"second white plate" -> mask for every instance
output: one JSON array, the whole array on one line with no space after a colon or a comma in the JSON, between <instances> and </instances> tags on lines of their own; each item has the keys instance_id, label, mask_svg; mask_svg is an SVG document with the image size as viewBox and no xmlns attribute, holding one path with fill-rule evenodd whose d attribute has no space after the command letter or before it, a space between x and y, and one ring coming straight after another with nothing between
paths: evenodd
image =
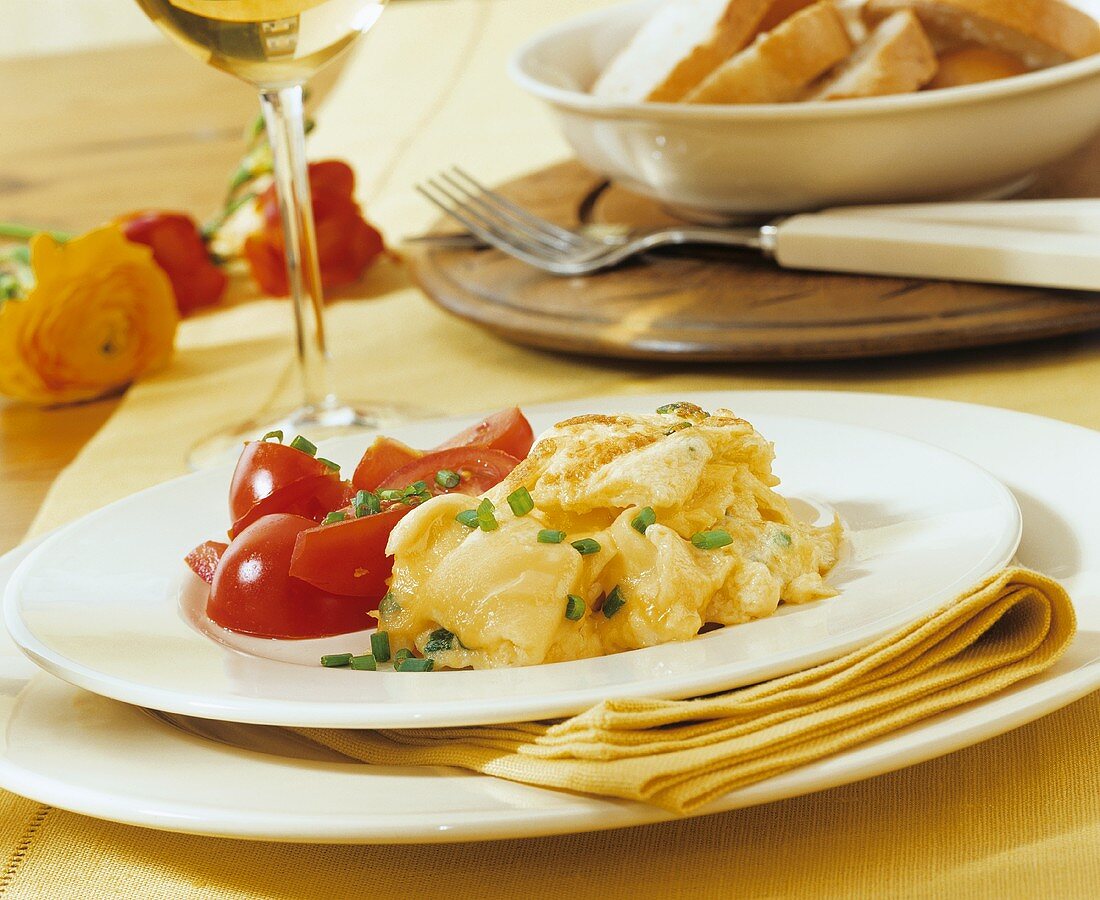
<instances>
[{"instance_id":1,"label":"second white plate","mask_svg":"<svg viewBox=\"0 0 1100 900\"><path fill-rule=\"evenodd\" d=\"M81 519L42 544L20 565L5 594L5 620L16 643L44 669L74 684L109 697L165 711L246 723L333 727L427 727L548 718L576 713L609 696L682 698L753 682L816 664L876 638L924 614L1011 559L1021 536L1020 512L1011 493L983 469L944 450L894 434L804 418L757 415L753 424L776 445L782 494L839 513L848 530L847 556L830 577L841 596L805 606L782 608L777 616L714 632L690 642L664 645L596 659L511 670L442 672L422 674L321 669L316 662L321 653L362 649L363 635L308 642L248 641L230 647L189 626L181 612L180 593L190 577L179 560L192 546L224 530L228 469L200 472L131 496ZM537 432L563 417L587 412L650 411L635 399L610 398L543 411L531 418ZM432 446L463 424L450 421L410 425L393 432L411 445ZM330 442L324 454L347 466L356 463L362 438Z\"/></svg>"}]
</instances>

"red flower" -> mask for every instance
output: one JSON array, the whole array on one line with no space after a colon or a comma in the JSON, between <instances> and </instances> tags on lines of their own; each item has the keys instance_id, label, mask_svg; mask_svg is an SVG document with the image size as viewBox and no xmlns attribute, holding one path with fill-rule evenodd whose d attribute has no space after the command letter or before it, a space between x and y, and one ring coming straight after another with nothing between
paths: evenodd
<instances>
[{"instance_id":1,"label":"red flower","mask_svg":"<svg viewBox=\"0 0 1100 900\"><path fill-rule=\"evenodd\" d=\"M227 284L227 276L211 260L202 237L194 220L183 214L152 210L131 213L117 220L129 241L146 245L152 249L154 260L169 278L180 315L187 315L198 309L215 304L221 299Z\"/></svg>"},{"instance_id":2,"label":"red flower","mask_svg":"<svg viewBox=\"0 0 1100 900\"><path fill-rule=\"evenodd\" d=\"M355 178L353 170L345 162L327 160L309 164L309 175L322 281L325 288L354 283L385 249L382 235L366 221L353 197ZM259 199L264 224L245 239L244 252L254 278L265 292L274 296L286 296L289 292L285 265L283 236L274 186L270 186Z\"/></svg>"}]
</instances>

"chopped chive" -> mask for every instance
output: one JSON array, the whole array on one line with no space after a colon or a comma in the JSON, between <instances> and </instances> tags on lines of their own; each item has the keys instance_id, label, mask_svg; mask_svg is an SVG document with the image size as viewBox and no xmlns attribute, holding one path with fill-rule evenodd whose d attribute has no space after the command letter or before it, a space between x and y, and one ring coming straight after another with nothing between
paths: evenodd
<instances>
[{"instance_id":1,"label":"chopped chive","mask_svg":"<svg viewBox=\"0 0 1100 900\"><path fill-rule=\"evenodd\" d=\"M585 610L585 604L582 598L576 595L570 594L567 597L567 602L565 612L565 618L572 621L576 621L582 618Z\"/></svg>"},{"instance_id":2,"label":"chopped chive","mask_svg":"<svg viewBox=\"0 0 1100 900\"><path fill-rule=\"evenodd\" d=\"M315 456L317 449L316 445L301 435L298 435L291 441L289 446L305 453L311 456Z\"/></svg>"},{"instance_id":3,"label":"chopped chive","mask_svg":"<svg viewBox=\"0 0 1100 900\"><path fill-rule=\"evenodd\" d=\"M396 664L413 657L412 651L406 648L401 648L394 653L393 658Z\"/></svg>"},{"instance_id":4,"label":"chopped chive","mask_svg":"<svg viewBox=\"0 0 1100 900\"><path fill-rule=\"evenodd\" d=\"M701 413L704 417L708 415L706 412L696 405L688 402L680 401L663 405L657 408L656 412L659 414L674 414L679 413L683 410L687 410L697 414Z\"/></svg>"},{"instance_id":5,"label":"chopped chive","mask_svg":"<svg viewBox=\"0 0 1100 900\"><path fill-rule=\"evenodd\" d=\"M339 472L340 468L340 465L328 459L320 457L317 457L317 460L323 464L331 470Z\"/></svg>"},{"instance_id":6,"label":"chopped chive","mask_svg":"<svg viewBox=\"0 0 1100 900\"><path fill-rule=\"evenodd\" d=\"M571 546L575 549L582 555L588 555L597 553L601 550L601 546L596 540L589 538L585 538L571 542Z\"/></svg>"},{"instance_id":7,"label":"chopped chive","mask_svg":"<svg viewBox=\"0 0 1100 900\"><path fill-rule=\"evenodd\" d=\"M380 511L380 499L377 494L364 490L359 490L356 495L353 503L356 517L361 517L376 514Z\"/></svg>"},{"instance_id":8,"label":"chopped chive","mask_svg":"<svg viewBox=\"0 0 1100 900\"><path fill-rule=\"evenodd\" d=\"M330 654L321 656L320 662L323 667L343 667L349 665L353 657L352 653L342 653L340 654Z\"/></svg>"},{"instance_id":9,"label":"chopped chive","mask_svg":"<svg viewBox=\"0 0 1100 900\"><path fill-rule=\"evenodd\" d=\"M499 526L494 514L494 505L488 498L484 498L477 508L476 513L478 525L485 532L496 530Z\"/></svg>"},{"instance_id":10,"label":"chopped chive","mask_svg":"<svg viewBox=\"0 0 1100 900\"><path fill-rule=\"evenodd\" d=\"M386 489L378 491L379 498L383 501L399 501L404 499L406 495L403 490Z\"/></svg>"},{"instance_id":11,"label":"chopped chive","mask_svg":"<svg viewBox=\"0 0 1100 900\"><path fill-rule=\"evenodd\" d=\"M639 513L631 520L631 525L635 530L644 535L648 527L656 522L656 515L652 508L647 506L639 511Z\"/></svg>"},{"instance_id":12,"label":"chopped chive","mask_svg":"<svg viewBox=\"0 0 1100 900\"><path fill-rule=\"evenodd\" d=\"M410 495L423 492L427 490L427 486L426 482L421 480L413 483L404 490L405 495Z\"/></svg>"},{"instance_id":13,"label":"chopped chive","mask_svg":"<svg viewBox=\"0 0 1100 900\"><path fill-rule=\"evenodd\" d=\"M460 512L455 516L455 520L466 527L473 529L478 527L479 523L478 511L475 509L471 509Z\"/></svg>"},{"instance_id":14,"label":"chopped chive","mask_svg":"<svg viewBox=\"0 0 1100 900\"><path fill-rule=\"evenodd\" d=\"M338 510L327 514L320 524L324 525L328 525L344 521L347 517L346 511Z\"/></svg>"},{"instance_id":15,"label":"chopped chive","mask_svg":"<svg viewBox=\"0 0 1100 900\"><path fill-rule=\"evenodd\" d=\"M620 587L616 586L607 596L602 605L602 613L606 618L610 618L616 614L625 604L625 599L622 594Z\"/></svg>"},{"instance_id":16,"label":"chopped chive","mask_svg":"<svg viewBox=\"0 0 1100 900\"><path fill-rule=\"evenodd\" d=\"M435 481L437 485L446 489L450 489L458 486L461 480L459 474L451 470L444 469L437 472L435 476Z\"/></svg>"},{"instance_id":17,"label":"chopped chive","mask_svg":"<svg viewBox=\"0 0 1100 900\"><path fill-rule=\"evenodd\" d=\"M452 649L452 647L455 635L447 629L443 628L438 628L429 635L429 639L425 645L424 652L429 653L438 652Z\"/></svg>"},{"instance_id":18,"label":"chopped chive","mask_svg":"<svg viewBox=\"0 0 1100 900\"><path fill-rule=\"evenodd\" d=\"M395 663L395 671L402 672L425 672L432 671L435 662L429 658L410 658L402 659Z\"/></svg>"},{"instance_id":19,"label":"chopped chive","mask_svg":"<svg viewBox=\"0 0 1100 900\"><path fill-rule=\"evenodd\" d=\"M775 543L781 546L788 547L792 545L792 539L789 533L781 531L774 536Z\"/></svg>"},{"instance_id":20,"label":"chopped chive","mask_svg":"<svg viewBox=\"0 0 1100 900\"><path fill-rule=\"evenodd\" d=\"M353 656L350 661L350 667L354 670L362 670L375 671L377 668L376 658L370 654L363 654L365 655Z\"/></svg>"},{"instance_id":21,"label":"chopped chive","mask_svg":"<svg viewBox=\"0 0 1100 900\"><path fill-rule=\"evenodd\" d=\"M534 502L527 488L522 486L507 497L507 501L513 512L517 517L523 516L534 509Z\"/></svg>"},{"instance_id":22,"label":"chopped chive","mask_svg":"<svg viewBox=\"0 0 1100 900\"><path fill-rule=\"evenodd\" d=\"M387 592L380 601L379 608L380 613L386 615L401 611L401 606L391 592ZM388 633L387 635L387 643L388 641Z\"/></svg>"},{"instance_id":23,"label":"chopped chive","mask_svg":"<svg viewBox=\"0 0 1100 900\"><path fill-rule=\"evenodd\" d=\"M284 432L281 430L273 430L266 433L261 439L262 442L267 442L272 439L281 444L284 438Z\"/></svg>"},{"instance_id":24,"label":"chopped chive","mask_svg":"<svg viewBox=\"0 0 1100 900\"><path fill-rule=\"evenodd\" d=\"M565 531L546 529L538 531L537 541L541 543L558 544L565 540L566 535Z\"/></svg>"},{"instance_id":25,"label":"chopped chive","mask_svg":"<svg viewBox=\"0 0 1100 900\"><path fill-rule=\"evenodd\" d=\"M733 543L733 538L728 532L722 529L717 529L709 531L700 531L692 535L691 542L696 548L704 550L711 550L726 546Z\"/></svg>"},{"instance_id":26,"label":"chopped chive","mask_svg":"<svg viewBox=\"0 0 1100 900\"><path fill-rule=\"evenodd\" d=\"M372 653L375 659L380 662L386 662L390 660L391 656L388 631L376 631L371 636L371 647Z\"/></svg>"}]
</instances>

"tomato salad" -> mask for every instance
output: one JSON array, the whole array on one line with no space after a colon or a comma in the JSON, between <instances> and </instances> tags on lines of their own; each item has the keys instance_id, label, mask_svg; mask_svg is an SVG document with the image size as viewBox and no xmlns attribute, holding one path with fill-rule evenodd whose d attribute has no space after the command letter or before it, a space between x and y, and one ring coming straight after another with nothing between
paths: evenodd
<instances>
[{"instance_id":1,"label":"tomato salad","mask_svg":"<svg viewBox=\"0 0 1100 900\"><path fill-rule=\"evenodd\" d=\"M378 437L364 453L350 481L341 479L338 465L317 456L314 444L299 436L286 445L278 431L246 444L233 475L228 500L232 520L228 543L208 540L185 557L190 568L211 587L206 612L213 621L226 629L262 637L298 639L322 637L371 628L392 572L392 559L384 553L391 529L412 508L440 493L479 495L501 481L529 452L534 438L531 426L517 407L496 414L430 450L418 450L387 437Z\"/></svg>"}]
</instances>

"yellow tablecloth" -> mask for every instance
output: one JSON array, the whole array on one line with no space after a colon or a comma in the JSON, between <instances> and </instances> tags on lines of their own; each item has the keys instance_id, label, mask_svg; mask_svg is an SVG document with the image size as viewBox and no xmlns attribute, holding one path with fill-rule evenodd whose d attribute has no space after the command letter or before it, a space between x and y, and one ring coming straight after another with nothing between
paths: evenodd
<instances>
[{"instance_id":1,"label":"yellow tablecloth","mask_svg":"<svg viewBox=\"0 0 1100 900\"><path fill-rule=\"evenodd\" d=\"M438 847L318 847L259 844L186 836L103 823L0 792L0 897L9 898L346 897L427 894L449 897L847 897L851 896L1092 897L1100 887L1100 693L995 740L900 772L782 803L704 818L609 833ZM360 300L336 304L331 317L338 386L346 396L379 397L452 413L604 393L776 387L864 390L927 395L1011 407L1100 428L1100 345L1094 337L891 361L745 367L709 367L582 361L511 347L440 313L409 285L401 271L388 263L371 273ZM492 181L540 166L566 153L547 115L508 83L502 71L511 47L544 24L596 5L585 0L425 0L395 5L358 53L324 110L312 153L352 158L371 214L393 238L417 230L434 216L408 188L415 180L457 161ZM132 389L117 413L57 481L34 526L38 533L124 494L182 472L185 450L199 437L293 395L286 304L260 302L191 320L181 329L177 359L170 369Z\"/></svg>"}]
</instances>

